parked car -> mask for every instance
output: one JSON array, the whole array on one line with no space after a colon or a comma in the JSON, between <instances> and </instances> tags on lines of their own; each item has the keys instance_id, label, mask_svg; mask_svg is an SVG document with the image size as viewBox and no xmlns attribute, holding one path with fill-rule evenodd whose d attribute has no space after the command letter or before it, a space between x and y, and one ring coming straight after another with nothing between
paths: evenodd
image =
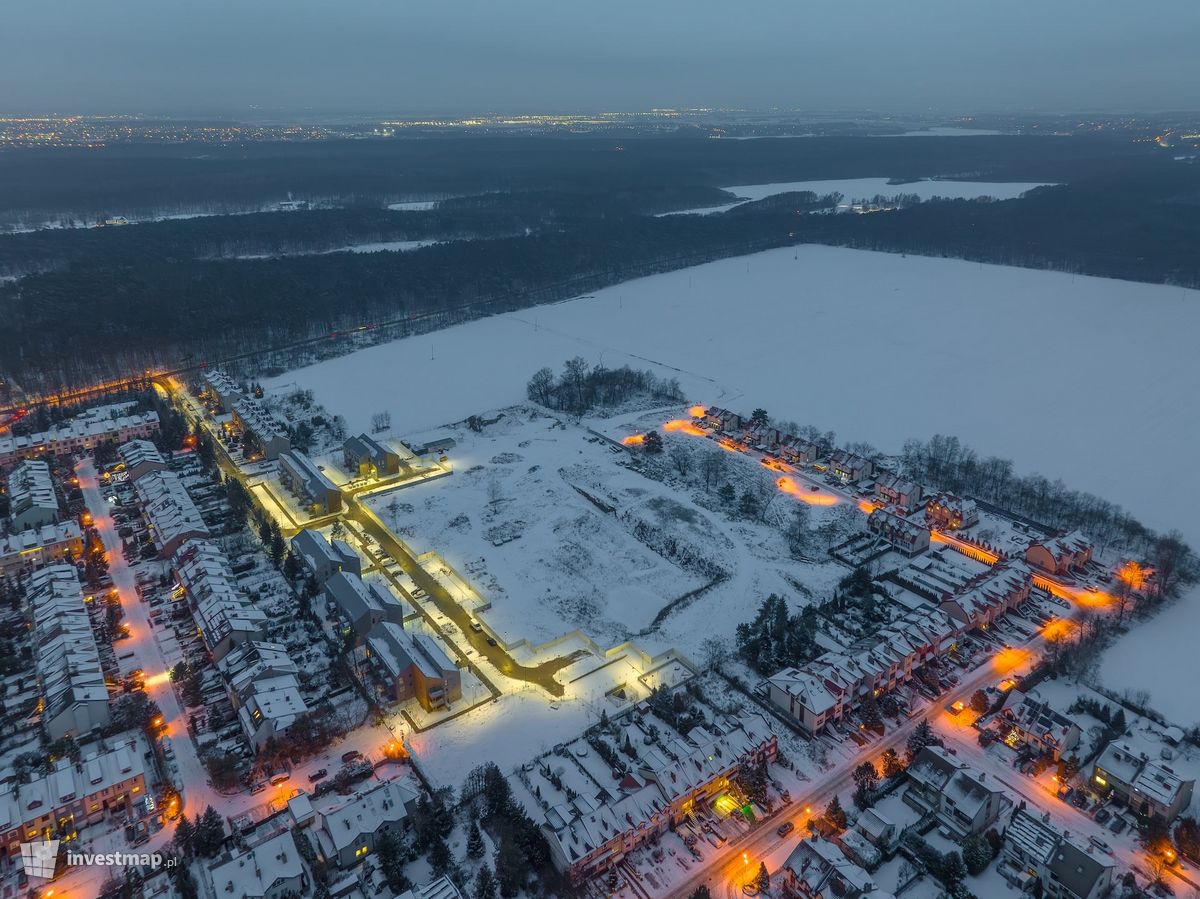
<instances>
[{"instance_id":1,"label":"parked car","mask_svg":"<svg viewBox=\"0 0 1200 899\"><path fill-rule=\"evenodd\" d=\"M327 769L323 767L309 774L309 779L314 782L324 778L328 775Z\"/></svg>"},{"instance_id":2,"label":"parked car","mask_svg":"<svg viewBox=\"0 0 1200 899\"><path fill-rule=\"evenodd\" d=\"M1112 852L1111 847L1103 840L1095 836L1089 836L1089 842L1096 848L1106 853L1111 854Z\"/></svg>"},{"instance_id":3,"label":"parked car","mask_svg":"<svg viewBox=\"0 0 1200 899\"><path fill-rule=\"evenodd\" d=\"M347 764L362 758L361 752L355 750L351 750L346 752L342 755L341 759L344 764Z\"/></svg>"},{"instance_id":4,"label":"parked car","mask_svg":"<svg viewBox=\"0 0 1200 899\"><path fill-rule=\"evenodd\" d=\"M789 821L781 825L777 830L778 836L783 837L788 835L794 830L795 826L793 822Z\"/></svg>"},{"instance_id":5,"label":"parked car","mask_svg":"<svg viewBox=\"0 0 1200 899\"><path fill-rule=\"evenodd\" d=\"M1118 816L1114 816L1112 822L1109 826L1110 831L1115 834L1120 834L1126 829L1127 823L1124 818Z\"/></svg>"}]
</instances>

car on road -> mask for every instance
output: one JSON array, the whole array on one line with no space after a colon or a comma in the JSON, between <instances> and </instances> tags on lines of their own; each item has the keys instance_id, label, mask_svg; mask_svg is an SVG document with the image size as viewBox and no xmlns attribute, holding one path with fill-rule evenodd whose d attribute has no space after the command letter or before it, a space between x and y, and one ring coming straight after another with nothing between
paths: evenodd
<instances>
[{"instance_id":1,"label":"car on road","mask_svg":"<svg viewBox=\"0 0 1200 899\"><path fill-rule=\"evenodd\" d=\"M470 627L472 631L478 633L482 631L482 626L479 622L475 620L471 620Z\"/></svg>"},{"instance_id":2,"label":"car on road","mask_svg":"<svg viewBox=\"0 0 1200 899\"><path fill-rule=\"evenodd\" d=\"M488 645L494 647L498 645L498 641L494 638L489 636L486 641Z\"/></svg>"},{"instance_id":3,"label":"car on road","mask_svg":"<svg viewBox=\"0 0 1200 899\"><path fill-rule=\"evenodd\" d=\"M328 772L326 768L321 768L309 774L310 781L315 782L327 776Z\"/></svg>"},{"instance_id":4,"label":"car on road","mask_svg":"<svg viewBox=\"0 0 1200 899\"><path fill-rule=\"evenodd\" d=\"M1108 854L1112 854L1112 850L1108 843L1096 836L1090 836L1089 841L1094 847Z\"/></svg>"},{"instance_id":5,"label":"car on road","mask_svg":"<svg viewBox=\"0 0 1200 899\"><path fill-rule=\"evenodd\" d=\"M794 822L788 821L781 825L777 830L778 836L785 837L793 831L795 827Z\"/></svg>"}]
</instances>

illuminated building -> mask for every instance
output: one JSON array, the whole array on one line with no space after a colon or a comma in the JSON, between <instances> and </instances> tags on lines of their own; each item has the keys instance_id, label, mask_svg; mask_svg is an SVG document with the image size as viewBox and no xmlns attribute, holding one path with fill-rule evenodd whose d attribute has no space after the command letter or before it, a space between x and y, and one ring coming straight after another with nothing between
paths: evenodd
<instances>
[{"instance_id":1,"label":"illuminated building","mask_svg":"<svg viewBox=\"0 0 1200 899\"><path fill-rule=\"evenodd\" d=\"M868 517L868 528L870 532L880 537L897 550L909 556L917 555L928 550L930 546L930 531L926 526L884 508L879 508L871 512Z\"/></svg>"},{"instance_id":2,"label":"illuminated building","mask_svg":"<svg viewBox=\"0 0 1200 899\"><path fill-rule=\"evenodd\" d=\"M17 465L9 474L7 480L7 490L9 498L9 526L12 531L17 532L33 528L39 528L57 523L59 519L59 506L49 466L46 462L38 460L26 460Z\"/></svg>"},{"instance_id":3,"label":"illuminated building","mask_svg":"<svg viewBox=\"0 0 1200 899\"><path fill-rule=\"evenodd\" d=\"M988 779L986 772L977 771L960 762L939 746L925 746L917 755L907 769L908 783L903 798L907 804L924 812L933 813L941 824L961 837L984 833L1011 804L995 781Z\"/></svg>"},{"instance_id":4,"label":"illuminated building","mask_svg":"<svg viewBox=\"0 0 1200 899\"><path fill-rule=\"evenodd\" d=\"M117 450L119 459L124 465L130 481L135 482L143 476L156 471L166 471L168 466L166 462L157 448L152 442L144 439L136 439L123 444Z\"/></svg>"},{"instance_id":5,"label":"illuminated building","mask_svg":"<svg viewBox=\"0 0 1200 899\"><path fill-rule=\"evenodd\" d=\"M251 847L237 852L226 860L216 860L205 869L205 876L211 887L210 895L231 899L283 899L288 895L301 896L308 894L309 876L290 830L283 831Z\"/></svg>"},{"instance_id":6,"label":"illuminated building","mask_svg":"<svg viewBox=\"0 0 1200 899\"><path fill-rule=\"evenodd\" d=\"M1002 730L1007 731L1006 743L1013 747L1032 746L1041 753L1050 755L1056 762L1066 752L1073 750L1078 744L1082 731L1074 721L1058 712L1048 703L1014 689L1008 693L1004 705L997 716Z\"/></svg>"},{"instance_id":7,"label":"illuminated building","mask_svg":"<svg viewBox=\"0 0 1200 899\"><path fill-rule=\"evenodd\" d=\"M18 572L65 560L69 557L75 559L79 558L83 551L82 532L78 523L70 520L54 525L46 525L37 529L29 529L5 537L0 535L0 575L12 575Z\"/></svg>"},{"instance_id":8,"label":"illuminated building","mask_svg":"<svg viewBox=\"0 0 1200 899\"><path fill-rule=\"evenodd\" d=\"M1056 575L1069 575L1072 569L1079 568L1087 564L1092 558L1092 546L1082 533L1076 530L1055 538L1032 543L1025 552L1025 560L1031 565L1049 574Z\"/></svg>"},{"instance_id":9,"label":"illuminated building","mask_svg":"<svg viewBox=\"0 0 1200 899\"><path fill-rule=\"evenodd\" d=\"M341 491L307 455L299 450L288 450L278 454L280 481L286 488L301 499L308 510L317 515L326 515L340 511L342 507Z\"/></svg>"},{"instance_id":10,"label":"illuminated building","mask_svg":"<svg viewBox=\"0 0 1200 899\"><path fill-rule=\"evenodd\" d=\"M1120 740L1109 743L1094 762L1090 782L1093 789L1105 795L1114 794L1127 803L1133 812L1151 820L1168 824L1190 805L1195 781L1181 778L1173 769L1126 741Z\"/></svg>"},{"instance_id":11,"label":"illuminated building","mask_svg":"<svg viewBox=\"0 0 1200 899\"><path fill-rule=\"evenodd\" d=\"M877 497L882 503L895 506L905 512L911 511L920 502L922 495L922 488L920 484L889 471L883 471L877 474L875 481L875 492Z\"/></svg>"},{"instance_id":12,"label":"illuminated building","mask_svg":"<svg viewBox=\"0 0 1200 899\"><path fill-rule=\"evenodd\" d=\"M318 826L315 832L318 850L323 858L341 868L348 868L358 865L372 853L380 836L385 833L401 834L408 827L410 818L416 808L419 792L402 780L389 780L358 794L348 804L320 813Z\"/></svg>"},{"instance_id":13,"label":"illuminated building","mask_svg":"<svg viewBox=\"0 0 1200 899\"><path fill-rule=\"evenodd\" d=\"M979 519L977 506L973 500L961 498L953 494L942 492L927 503L924 511L926 522L930 527L945 531L949 531L970 527L978 523Z\"/></svg>"},{"instance_id":14,"label":"illuminated building","mask_svg":"<svg viewBox=\"0 0 1200 899\"><path fill-rule=\"evenodd\" d=\"M151 436L159 430L159 415L153 411L140 414L127 414L127 408L133 404L119 404L114 406L96 407L79 416L46 431L27 435L16 435L0 438L0 468L5 468L21 460L50 455L81 454L92 450L100 443L106 441L125 442L135 438Z\"/></svg>"},{"instance_id":15,"label":"illuminated building","mask_svg":"<svg viewBox=\"0 0 1200 899\"><path fill-rule=\"evenodd\" d=\"M301 559L320 587L324 586L331 576L342 571L355 575L361 575L361 559L345 541L337 539L328 540L318 531L304 528L291 540L291 550Z\"/></svg>"},{"instance_id":16,"label":"illuminated building","mask_svg":"<svg viewBox=\"0 0 1200 899\"><path fill-rule=\"evenodd\" d=\"M1079 845L1050 825L1047 816L1043 819L1030 814L1023 800L1013 814L1004 834L1004 841L997 870L1011 886L1023 892L1037 894L1035 883L1040 882L1042 895L1056 899L1096 899L1109 893L1113 883L1114 863L1091 847Z\"/></svg>"},{"instance_id":17,"label":"illuminated building","mask_svg":"<svg viewBox=\"0 0 1200 899\"><path fill-rule=\"evenodd\" d=\"M874 472L874 461L863 456L844 450L836 450L830 455L829 467L832 474L844 484L857 483L872 476Z\"/></svg>"},{"instance_id":18,"label":"illuminated building","mask_svg":"<svg viewBox=\"0 0 1200 899\"><path fill-rule=\"evenodd\" d=\"M364 433L347 439L343 445L343 461L347 470L358 476L380 477L398 474L401 467L401 456L397 451Z\"/></svg>"}]
</instances>

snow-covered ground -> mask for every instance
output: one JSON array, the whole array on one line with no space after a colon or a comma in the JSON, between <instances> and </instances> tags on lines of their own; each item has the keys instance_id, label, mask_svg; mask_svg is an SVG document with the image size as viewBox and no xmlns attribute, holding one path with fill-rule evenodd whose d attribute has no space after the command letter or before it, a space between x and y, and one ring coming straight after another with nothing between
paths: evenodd
<instances>
[{"instance_id":1,"label":"snow-covered ground","mask_svg":"<svg viewBox=\"0 0 1200 899\"><path fill-rule=\"evenodd\" d=\"M791 559L780 528L795 500L769 487L776 476L745 455L726 459L721 480L736 484L739 493L762 486L776 496L765 516L771 523L749 522L721 511L718 497L697 484L700 454L729 455L710 442L668 432L664 437L669 451L646 464L658 474L652 478L630 467L627 452L597 438L585 425L613 437L657 427L683 410L634 414L577 425L528 407L515 407L477 434L464 427L453 428L452 477L373 496L369 502L385 523L419 552L436 551L492 605L477 616L509 645L523 639L537 647L578 629L605 649L630 639L652 654L674 647L695 658L702 639L721 632L711 625L718 618L729 626L752 618L757 605L772 591L803 603L797 583L823 600L846 571L831 563L812 564ZM655 616L673 601L723 575L725 579L654 626ZM666 457L675 446L695 459L685 484ZM814 529L836 510L814 506L810 523ZM675 549L667 557L660 535Z\"/></svg>"},{"instance_id":2,"label":"snow-covered ground","mask_svg":"<svg viewBox=\"0 0 1200 899\"><path fill-rule=\"evenodd\" d=\"M532 371L577 356L611 367L626 364L678 378L689 398L745 411L763 406L774 416L837 431L839 440L862 440L895 452L906 438L953 433L983 453L1013 458L1019 472L1037 471L1122 504L1155 529L1178 527L1194 542L1200 542L1194 511L1200 501L1200 482L1174 473L1191 471L1200 434L1196 419L1180 412L1193 407L1200 366L1193 335L1200 332L1200 298L1194 290L1024 269L806 245L733 259L620 284L577 300L529 309L370 348L284 374L268 385L308 387L329 411L345 416L349 432L369 430L372 413L388 410L400 434L410 434L521 400ZM1152 473L1140 460L1155 458Z\"/></svg>"},{"instance_id":3,"label":"snow-covered ground","mask_svg":"<svg viewBox=\"0 0 1200 899\"><path fill-rule=\"evenodd\" d=\"M237 259L262 259L280 256L307 255L323 255L342 252L363 253L386 252L405 252L436 244L437 240L428 239L424 240L392 241L354 244L323 251L273 254L252 254L236 256Z\"/></svg>"},{"instance_id":4,"label":"snow-covered ground","mask_svg":"<svg viewBox=\"0 0 1200 899\"><path fill-rule=\"evenodd\" d=\"M1010 199L1018 197L1027 191L1046 184L1031 182L985 182L924 179L908 183L890 184L888 178L870 178L842 179L740 185L721 188L742 199L727 204L668 212L659 215L710 214L727 211L746 202L759 200L783 193L809 191L821 196L834 192L842 193L845 203L869 200L877 196L894 197L902 194L917 195L924 201L937 197L948 199L973 199L984 197L999 199Z\"/></svg>"},{"instance_id":5,"label":"snow-covered ground","mask_svg":"<svg viewBox=\"0 0 1200 899\"><path fill-rule=\"evenodd\" d=\"M1144 691L1149 697L1148 706L1183 728L1200 725L1200 694L1192 687L1195 675L1195 642L1200 630L1200 586L1194 586L1183 597L1148 621L1136 624L1106 652L1098 668L1100 682L1107 688L1122 694L1125 690Z\"/></svg>"}]
</instances>

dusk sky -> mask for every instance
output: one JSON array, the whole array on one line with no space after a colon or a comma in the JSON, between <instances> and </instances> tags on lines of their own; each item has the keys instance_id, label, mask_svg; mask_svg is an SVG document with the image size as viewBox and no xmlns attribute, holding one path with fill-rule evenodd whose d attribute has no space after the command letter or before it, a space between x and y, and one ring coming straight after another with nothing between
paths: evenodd
<instances>
[{"instance_id":1,"label":"dusk sky","mask_svg":"<svg viewBox=\"0 0 1200 899\"><path fill-rule=\"evenodd\" d=\"M0 107L3 111L220 113L245 114L253 108L378 113L617 110L713 105L954 112L1106 110L1145 110L1195 106L1199 69L1194 43L1200 31L1200 4L1193 0L1161 0L1150 4L1025 0L1003 3L770 0L742 3L689 0L570 2L559 0L461 0L424 4L405 0L120 0L5 0L0 9Z\"/></svg>"}]
</instances>

